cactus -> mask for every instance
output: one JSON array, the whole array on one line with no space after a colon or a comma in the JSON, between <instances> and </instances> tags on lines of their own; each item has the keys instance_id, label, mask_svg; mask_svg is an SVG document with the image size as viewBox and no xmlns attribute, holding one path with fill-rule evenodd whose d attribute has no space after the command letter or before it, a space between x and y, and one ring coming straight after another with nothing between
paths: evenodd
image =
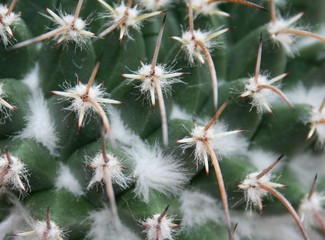
<instances>
[{"instance_id":1,"label":"cactus","mask_svg":"<svg viewBox=\"0 0 325 240\"><path fill-rule=\"evenodd\" d=\"M145 239L152 240L175 239L284 239L323 239L325 235L324 192L325 183L324 158L325 141L324 20L325 1L282 0L254 1L235 0L188 0L184 1L152 0L125 1L103 0L46 1L42 0L7 0L0 4L0 147L0 239L78 240L83 239Z\"/></svg>"}]
</instances>

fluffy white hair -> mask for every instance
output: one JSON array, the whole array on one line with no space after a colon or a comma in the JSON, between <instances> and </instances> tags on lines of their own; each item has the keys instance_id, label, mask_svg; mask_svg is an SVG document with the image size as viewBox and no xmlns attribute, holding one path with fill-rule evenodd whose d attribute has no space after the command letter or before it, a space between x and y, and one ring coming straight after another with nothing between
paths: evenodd
<instances>
[{"instance_id":1,"label":"fluffy white hair","mask_svg":"<svg viewBox=\"0 0 325 240\"><path fill-rule=\"evenodd\" d=\"M181 205L180 209L182 216L181 224L182 228L186 231L191 230L191 229L204 224L210 221L215 223L219 223L223 216L223 212L217 205L216 199L206 194L202 193L198 191L189 191L187 190L181 193L180 199Z\"/></svg>"},{"instance_id":2,"label":"fluffy white hair","mask_svg":"<svg viewBox=\"0 0 325 240\"><path fill-rule=\"evenodd\" d=\"M139 240L141 239L137 236L129 229L124 225L123 224L121 225L119 230L115 228L114 218L112 213L109 209L109 208L106 207L102 209L97 211L91 212L88 218L89 219L91 223L91 227L88 233L87 234L87 239L106 240L114 239L119 240L126 240L124 239L133 240Z\"/></svg>"},{"instance_id":3,"label":"fluffy white hair","mask_svg":"<svg viewBox=\"0 0 325 240\"><path fill-rule=\"evenodd\" d=\"M282 240L285 235L285 239L301 239L301 235L295 226L291 216L289 214L279 215L263 215L247 213L241 214L243 213L233 212L232 215L232 220L239 223L235 233L235 240L246 239L253 239L278 240Z\"/></svg>"},{"instance_id":4,"label":"fluffy white hair","mask_svg":"<svg viewBox=\"0 0 325 240\"><path fill-rule=\"evenodd\" d=\"M151 188L166 195L178 195L184 186L189 180L189 177L187 173L180 162L175 159L170 155L165 155L158 146L151 147L143 142L139 141L130 148L125 149L128 155L134 162L133 176L136 180L135 191L137 197L141 198L145 202L149 202L149 192Z\"/></svg>"},{"instance_id":5,"label":"fluffy white hair","mask_svg":"<svg viewBox=\"0 0 325 240\"><path fill-rule=\"evenodd\" d=\"M58 189L64 189L76 196L80 196L84 194L81 186L77 179L74 177L69 167L62 164L61 164L59 169L58 174L55 181L55 187Z\"/></svg>"},{"instance_id":6,"label":"fluffy white hair","mask_svg":"<svg viewBox=\"0 0 325 240\"><path fill-rule=\"evenodd\" d=\"M26 127L18 134L17 138L24 139L32 139L41 144L49 150L52 155L55 155L58 147L58 141L59 141L53 121L48 108L47 103L41 90L39 87L39 80L38 73L39 67L37 64L33 69L22 81L28 86L32 93L32 95L28 101L29 109L30 113L26 117Z\"/></svg>"}]
</instances>

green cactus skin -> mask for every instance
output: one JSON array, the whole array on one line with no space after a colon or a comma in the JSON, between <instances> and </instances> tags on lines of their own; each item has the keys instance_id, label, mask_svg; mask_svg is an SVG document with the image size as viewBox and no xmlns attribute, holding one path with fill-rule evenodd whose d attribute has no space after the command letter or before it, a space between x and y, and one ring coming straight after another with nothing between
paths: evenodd
<instances>
[{"instance_id":1,"label":"green cactus skin","mask_svg":"<svg viewBox=\"0 0 325 240\"><path fill-rule=\"evenodd\" d=\"M283 153L285 157L273 171L273 182L284 184L286 188L279 189L297 211L308 192L316 172L318 176L314 196L324 191L325 183L324 153L325 145L324 114L325 80L325 42L301 36L295 38L295 50L290 54L281 43L274 42L269 32L270 12L229 2L217 3L218 9L231 14L230 18L214 14L200 14L195 7L198 2L205 2L207 9L216 4L205 1L192 0L195 16L193 28L211 32L230 27L229 31L217 39L219 47L209 49L218 75L218 107L214 108L209 65L198 61L190 63L179 42L174 41L171 37L182 37L182 33L188 30L188 10L184 1L170 1L157 15L142 21L137 30L131 27L121 41L118 28L103 37L88 37L81 45L72 41L59 43L52 39L15 49L15 45L57 27L49 18L47 7L57 14L74 13L79 1L43 0L19 0L13 11L22 15L12 28L13 36L6 47L2 42L3 21L0 15L0 149L19 159L28 171L25 192L10 186L3 177L7 169L0 164L0 239L25 239L19 233L33 230L38 220L44 222L49 208L50 219L64 230L63 239L75 240L88 239L149 239L205 240L229 238L217 180L211 163L210 174L206 174L201 159L195 159L194 147L184 149L176 142L190 135L193 128L207 122L223 102L230 98L229 104L219 118L229 131L241 130L237 137L246 142L241 150L233 141L230 148L237 153L228 155L216 150L227 194L232 227L238 226L234 233L235 239L284 239L276 234L270 237L269 233L280 232L277 220L288 219L283 228L288 239L302 238L283 204L269 194L263 198L263 213L260 217L255 211L249 216L243 192L238 186L250 173L262 170ZM96 109L86 117L82 126L78 128L78 113L71 106L73 100L54 95L52 91L64 91L79 84L86 84L97 62L101 63L92 88L98 84L108 98L124 102L120 105L104 107L110 122L112 139L107 138L104 145L107 153L119 159L128 187L117 184L111 174L116 206L121 225L119 229L114 227L114 208L107 195L105 176L94 186L88 187L96 169L90 161L102 151L101 134L101 120ZM141 94L139 84L126 80L121 74L136 74L142 63L151 64L163 15L167 13L157 64L163 64L167 70L185 73L164 97L168 122L168 146L163 146L159 102L154 109L146 95ZM279 84L293 106L286 105L277 94L271 104L272 114L254 107L250 97L240 97L244 92L248 79L254 76L260 36L263 43L259 74L273 78L284 73L289 73ZM304 12L302 23L312 31L324 35L325 1L282 0L285 4L276 5L278 14L285 17ZM97 0L84 0L79 17L87 22L86 30L98 35L111 24L107 17L107 10ZM149 234L147 219L161 214L168 205L167 215L161 215L166 226L172 230L172 237L162 235L166 229L162 226L156 239ZM304 221L310 239L323 239L325 235L325 221L323 228L314 216L314 226L308 226L308 220ZM138 10L148 13L149 3L142 5L140 0L132 2L132 7L140 3ZM122 2L113 0L102 0L115 8ZM19 209L21 215L17 224L5 225L16 217ZM108 222L93 217L102 210ZM270 2L253 0L269 10ZM325 219L325 211L320 202L319 216ZM58 239L62 238L33 237L28 239ZM14 109L7 108L1 100L10 104ZM308 137L313 126L317 126L315 132ZM205 201L195 203L195 196ZM185 225L198 220L201 224ZM183 209L191 203L194 209ZM10 0L0 4L10 5ZM218 144L227 142L225 137ZM211 206L211 211L203 208Z\"/></svg>"}]
</instances>

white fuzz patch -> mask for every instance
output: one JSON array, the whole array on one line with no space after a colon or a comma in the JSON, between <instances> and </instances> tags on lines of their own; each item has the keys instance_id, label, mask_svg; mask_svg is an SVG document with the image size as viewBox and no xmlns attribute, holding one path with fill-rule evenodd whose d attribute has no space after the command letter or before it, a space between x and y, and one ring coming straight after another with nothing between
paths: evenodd
<instances>
[{"instance_id":1,"label":"white fuzz patch","mask_svg":"<svg viewBox=\"0 0 325 240\"><path fill-rule=\"evenodd\" d=\"M172 119L177 119L192 120L193 118L194 117L190 114L185 111L187 110L182 109L179 105L175 104L174 104L169 118Z\"/></svg>"},{"instance_id":2,"label":"white fuzz patch","mask_svg":"<svg viewBox=\"0 0 325 240\"><path fill-rule=\"evenodd\" d=\"M10 215L0 221L0 238L1 240L6 239L11 235L18 232L23 231L30 228L30 223L31 217L30 219L29 214L26 209L22 206L22 202L13 194L7 191L6 195L8 198L8 202L10 202L13 206L10 210ZM26 239L25 238L15 237L15 239L22 240Z\"/></svg>"},{"instance_id":3,"label":"white fuzz patch","mask_svg":"<svg viewBox=\"0 0 325 240\"><path fill-rule=\"evenodd\" d=\"M301 30L303 29L296 27L296 22L303 16L300 14L297 15L289 19L285 19L278 15L277 18L278 19L274 22L270 22L268 26L268 31L270 34L273 41L282 45L286 51L288 55L294 56L293 55L296 50L296 48L294 44L296 40L296 36L285 32L288 29L297 29Z\"/></svg>"},{"instance_id":4,"label":"white fuzz patch","mask_svg":"<svg viewBox=\"0 0 325 240\"><path fill-rule=\"evenodd\" d=\"M304 88L303 84L300 83L294 90L289 92L288 96L292 97L293 102L295 103L310 104L312 107L309 118L305 119L306 123L311 123L311 129L308 138L312 136L315 131L317 135L317 142L320 148L325 148L325 106L323 109L319 109L325 96L325 87L321 86L315 86L309 89L308 90Z\"/></svg>"},{"instance_id":5,"label":"white fuzz patch","mask_svg":"<svg viewBox=\"0 0 325 240\"><path fill-rule=\"evenodd\" d=\"M123 224L120 227L120 229L116 229L114 219L114 217L111 211L106 207L104 209L90 213L89 219L91 223L91 227L88 233L87 234L87 239L104 240L112 240L110 239L122 240L126 239L131 240L139 240L139 238L129 229Z\"/></svg>"},{"instance_id":6,"label":"white fuzz patch","mask_svg":"<svg viewBox=\"0 0 325 240\"><path fill-rule=\"evenodd\" d=\"M112 107L110 110L111 120L111 124L112 134L116 140L126 145L131 145L135 142L140 141L140 137L137 135L130 129L124 124L123 120L120 115L120 113L116 109Z\"/></svg>"},{"instance_id":7,"label":"white fuzz patch","mask_svg":"<svg viewBox=\"0 0 325 240\"><path fill-rule=\"evenodd\" d=\"M52 155L56 155L56 151L58 147L58 139L52 118L45 99L42 92L40 91L34 91L31 97L28 101L30 112L26 117L27 124L25 128L21 131L17 137L21 139L33 139L37 142L40 143L49 150Z\"/></svg>"},{"instance_id":8,"label":"white fuzz patch","mask_svg":"<svg viewBox=\"0 0 325 240\"><path fill-rule=\"evenodd\" d=\"M291 215L287 214L279 215L280 214L270 215L263 215L251 213L233 212L232 217L233 222L239 222L238 226L235 232L235 240L250 239L276 240L283 240L285 235L285 239L302 239L301 235L294 224L293 220ZM321 240L317 238L310 238L313 239Z\"/></svg>"},{"instance_id":9,"label":"white fuzz patch","mask_svg":"<svg viewBox=\"0 0 325 240\"><path fill-rule=\"evenodd\" d=\"M304 87L304 85L300 82L295 88L291 90L286 92L286 95L290 98L293 103L300 104L309 104L313 107L315 108L319 108L325 95L325 86L313 86L309 88Z\"/></svg>"},{"instance_id":10,"label":"white fuzz patch","mask_svg":"<svg viewBox=\"0 0 325 240\"><path fill-rule=\"evenodd\" d=\"M6 47L7 45L12 43L13 37L12 28L19 22L20 18L19 19L19 14L12 12L8 15L7 16L8 9L6 5L0 4L0 37L4 46Z\"/></svg>"},{"instance_id":11,"label":"white fuzz patch","mask_svg":"<svg viewBox=\"0 0 325 240\"><path fill-rule=\"evenodd\" d=\"M247 202L246 209L250 209L251 211L252 205L259 207L260 210L262 210L262 198L266 196L268 192L260 187L261 183L271 188L284 187L284 185L271 182L272 175L268 174L267 174L258 179L257 180L257 176L261 173L259 172L255 172L246 176L246 178L237 186L241 189L244 190L245 198Z\"/></svg>"},{"instance_id":12,"label":"white fuzz patch","mask_svg":"<svg viewBox=\"0 0 325 240\"><path fill-rule=\"evenodd\" d=\"M216 203L216 199L215 199L208 195L201 193L197 191L184 191L180 198L181 206L180 208L182 216L181 225L187 232L198 226L203 225L210 221L218 224L221 220L223 215L222 210L218 207Z\"/></svg>"},{"instance_id":13,"label":"white fuzz patch","mask_svg":"<svg viewBox=\"0 0 325 240\"><path fill-rule=\"evenodd\" d=\"M285 6L287 2L285 1L287 0L273 0L275 4L277 7L281 7Z\"/></svg>"},{"instance_id":14,"label":"white fuzz patch","mask_svg":"<svg viewBox=\"0 0 325 240\"><path fill-rule=\"evenodd\" d=\"M270 152L266 152L265 150L251 150L248 152L248 156L251 163L258 169L264 169L271 165L274 161L274 158L275 154ZM280 165L273 167L273 171L277 171L281 165Z\"/></svg>"},{"instance_id":15,"label":"white fuzz patch","mask_svg":"<svg viewBox=\"0 0 325 240\"><path fill-rule=\"evenodd\" d=\"M215 14L216 9L217 5L217 3L209 3L209 0L192 0L192 7L194 11L198 14L208 15L213 14Z\"/></svg>"},{"instance_id":16,"label":"white fuzz patch","mask_svg":"<svg viewBox=\"0 0 325 240\"><path fill-rule=\"evenodd\" d=\"M209 143L218 156L223 156L228 157L232 155L241 153L246 151L247 147L247 142L242 138L236 135L239 131L227 131L227 127L221 122L218 122L205 131L203 126L196 126L192 129L191 133L191 137L187 137L182 139L178 141L184 149L195 147L194 153L197 166L201 161L207 168L208 164L208 150L203 140L204 139Z\"/></svg>"},{"instance_id":17,"label":"white fuzz patch","mask_svg":"<svg viewBox=\"0 0 325 240\"><path fill-rule=\"evenodd\" d=\"M161 214L156 214L151 217L152 218L147 218L145 222L144 220L142 223L145 228L145 230L144 230L147 234L147 240L174 240L173 235L175 234L175 230L174 227L176 226L173 222L173 218L169 217L165 214L161 219Z\"/></svg>"},{"instance_id":18,"label":"white fuzz patch","mask_svg":"<svg viewBox=\"0 0 325 240\"><path fill-rule=\"evenodd\" d=\"M15 228L13 229L14 233L15 239L29 239L36 240L34 239L59 240L63 240L66 235L62 229L55 223L49 219L46 221L39 221L31 217L27 210L24 208L15 196L11 195L10 200L14 205L13 211L13 215L18 214L21 219L17 219L20 223L20 225L10 226ZM0 230L0 237L2 233ZM19 230L21 232L15 232Z\"/></svg>"},{"instance_id":19,"label":"white fuzz patch","mask_svg":"<svg viewBox=\"0 0 325 240\"><path fill-rule=\"evenodd\" d=\"M169 4L173 2L170 0L139 0L140 5L149 10L158 10L162 8L167 6Z\"/></svg>"},{"instance_id":20,"label":"white fuzz patch","mask_svg":"<svg viewBox=\"0 0 325 240\"><path fill-rule=\"evenodd\" d=\"M27 85L32 92L38 92L40 89L39 84L40 80L38 75L39 71L39 64L37 63L32 69L22 80L23 83Z\"/></svg>"},{"instance_id":21,"label":"white fuzz patch","mask_svg":"<svg viewBox=\"0 0 325 240\"><path fill-rule=\"evenodd\" d=\"M24 219L21 212L15 211L12 212L12 213L0 222L0 239L6 239L7 236L23 226L24 224Z\"/></svg>"},{"instance_id":22,"label":"white fuzz patch","mask_svg":"<svg viewBox=\"0 0 325 240\"><path fill-rule=\"evenodd\" d=\"M18 192L23 193L27 191L30 187L28 181L28 171L23 162L18 159L18 158L13 156L8 153L4 153L0 158L0 190L2 187L20 191Z\"/></svg>"},{"instance_id":23,"label":"white fuzz patch","mask_svg":"<svg viewBox=\"0 0 325 240\"><path fill-rule=\"evenodd\" d=\"M296 156L290 161L288 166L291 171L293 171L296 176L300 176L298 178L302 180L298 183L305 187L306 191L310 188L309 184L313 181L314 177L314 174L318 173L322 173L322 176L324 176L325 170L325 153L319 154L320 155L315 155L310 152L304 152L306 153L301 153L297 156Z\"/></svg>"},{"instance_id":24,"label":"white fuzz patch","mask_svg":"<svg viewBox=\"0 0 325 240\"><path fill-rule=\"evenodd\" d=\"M61 164L58 175L55 182L55 187L58 189L64 189L70 192L74 195L76 196L80 196L84 194L82 190L81 186L77 179L75 178L71 172L71 171L68 166Z\"/></svg>"},{"instance_id":25,"label":"white fuzz patch","mask_svg":"<svg viewBox=\"0 0 325 240\"><path fill-rule=\"evenodd\" d=\"M311 46L314 44L319 43L319 40L314 38L302 38L298 39L298 40L296 44L296 48L297 46L298 51L301 50L306 47ZM320 28L316 29L315 34L318 34L320 36L325 36L325 26L324 24L320 26L318 27ZM323 54L321 51L320 51L317 57L315 57L319 59L322 58Z\"/></svg>"},{"instance_id":26,"label":"white fuzz patch","mask_svg":"<svg viewBox=\"0 0 325 240\"><path fill-rule=\"evenodd\" d=\"M263 88L262 90L260 87L261 85L272 86L272 82L268 80L267 76L263 75L259 75L258 77L258 81L257 83L254 77L252 77L248 79L246 84L245 85L244 93L242 94L247 95L248 93L251 98L251 102L252 108L255 107L259 113L263 113L265 111L270 109L270 103L276 99L276 93L268 89ZM279 88L279 84L273 87Z\"/></svg>"},{"instance_id":27,"label":"white fuzz patch","mask_svg":"<svg viewBox=\"0 0 325 240\"><path fill-rule=\"evenodd\" d=\"M136 196L140 198L145 202L149 202L149 193L150 189L153 189L164 194L169 195L178 195L190 178L186 174L186 171L182 168L182 164L175 159L170 155L164 155L160 149L156 146L152 149L147 145L140 141L131 148L127 148L125 149L130 159L134 160L134 167L133 176L136 180L135 190Z\"/></svg>"},{"instance_id":28,"label":"white fuzz patch","mask_svg":"<svg viewBox=\"0 0 325 240\"><path fill-rule=\"evenodd\" d=\"M93 158L88 158L87 163L87 165L94 169L93 177L92 178L89 183L87 187L88 190L94 185L97 183L101 183L104 182L107 177L107 173L109 173L109 175L113 184L117 184L118 185L122 188L126 188L128 184L128 178L122 173L123 167L119 162L119 161L115 156L108 154L106 156L108 160L107 162L103 157L102 152L100 152Z\"/></svg>"},{"instance_id":29,"label":"white fuzz patch","mask_svg":"<svg viewBox=\"0 0 325 240\"><path fill-rule=\"evenodd\" d=\"M299 207L299 214L301 218L301 221L307 226L317 226L317 221L316 217L314 213L316 212L322 215L325 213L324 209L325 203L325 196L318 192L314 192L310 198L309 200L307 195L302 201Z\"/></svg>"},{"instance_id":30,"label":"white fuzz patch","mask_svg":"<svg viewBox=\"0 0 325 240\"><path fill-rule=\"evenodd\" d=\"M59 31L55 34L54 39L58 43L64 42L65 43L71 42L75 42L77 46L81 48L86 45L86 40L90 38L95 36L96 35L86 30L87 22L83 20L80 18L75 18L73 15L60 12L59 15L55 14L54 12L49 9L46 9L50 16L46 15L45 16L54 22L58 27L57 29L62 29L62 31Z\"/></svg>"},{"instance_id":31,"label":"white fuzz patch","mask_svg":"<svg viewBox=\"0 0 325 240\"><path fill-rule=\"evenodd\" d=\"M255 234L256 220L259 216L256 215L256 213L244 211L232 211L231 218L232 216L232 222L237 223L239 223L234 234L234 240L249 239L253 239L253 235L255 238Z\"/></svg>"},{"instance_id":32,"label":"white fuzz patch","mask_svg":"<svg viewBox=\"0 0 325 240\"><path fill-rule=\"evenodd\" d=\"M38 74L39 66L37 66L24 78L23 82L31 89L32 95L28 102L30 113L26 117L27 126L18 134L17 138L22 139L33 139L37 142L41 144L49 150L52 155L55 155L58 147L58 141L59 141L52 118L45 99L41 90L38 85L39 79Z\"/></svg>"}]
</instances>

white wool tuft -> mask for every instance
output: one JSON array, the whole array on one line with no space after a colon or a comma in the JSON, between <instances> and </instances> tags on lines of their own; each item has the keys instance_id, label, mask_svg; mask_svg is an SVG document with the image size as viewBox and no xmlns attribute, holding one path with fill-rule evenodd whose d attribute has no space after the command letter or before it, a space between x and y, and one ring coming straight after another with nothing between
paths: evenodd
<instances>
[{"instance_id":1,"label":"white wool tuft","mask_svg":"<svg viewBox=\"0 0 325 240\"><path fill-rule=\"evenodd\" d=\"M170 114L170 119L177 119L192 120L193 118L193 116L191 114L187 113L185 109L182 109L179 105L175 104L174 103L172 110Z\"/></svg>"},{"instance_id":2,"label":"white wool tuft","mask_svg":"<svg viewBox=\"0 0 325 240\"><path fill-rule=\"evenodd\" d=\"M29 215L25 209L18 202L15 207L19 208L19 213L25 221L26 224L23 223L23 224L14 229L15 239L28 239L33 240L38 239L57 240L61 240L65 239L66 233L54 222L50 220L51 221L39 221L29 216ZM29 225L27 226L25 228L25 225Z\"/></svg>"},{"instance_id":3,"label":"white wool tuft","mask_svg":"<svg viewBox=\"0 0 325 240\"><path fill-rule=\"evenodd\" d=\"M203 225L210 221L219 224L223 215L222 211L217 205L215 199L208 195L201 193L197 191L184 191L180 198L181 206L180 208L182 216L181 225L186 231L201 225Z\"/></svg>"},{"instance_id":4,"label":"white wool tuft","mask_svg":"<svg viewBox=\"0 0 325 240\"><path fill-rule=\"evenodd\" d=\"M316 212L322 216L325 212L324 205L325 207L325 196L321 193L317 192L313 192L313 193L309 199L307 194L303 200L302 200L300 205L299 208L299 214L304 225L308 228L312 226L317 227L318 223L317 218L315 215L315 211Z\"/></svg>"},{"instance_id":5,"label":"white wool tuft","mask_svg":"<svg viewBox=\"0 0 325 240\"><path fill-rule=\"evenodd\" d=\"M275 240L283 240L285 235L285 239L302 239L299 231L295 225L294 221L291 215L287 214L283 215L267 215L253 214L233 212L232 215L232 220L239 223L235 233L235 240L246 239L252 239ZM314 239L321 240L318 238L311 238Z\"/></svg>"},{"instance_id":6,"label":"white wool tuft","mask_svg":"<svg viewBox=\"0 0 325 240\"><path fill-rule=\"evenodd\" d=\"M39 78L38 74L39 70L39 64L36 64L32 70L22 79L22 82L26 84L32 92L38 91L39 87Z\"/></svg>"},{"instance_id":7,"label":"white wool tuft","mask_svg":"<svg viewBox=\"0 0 325 240\"><path fill-rule=\"evenodd\" d=\"M303 185L305 187L306 191L307 192L310 187L310 185L313 181L315 174L317 173L322 174L318 176L321 177L325 176L325 160L324 162L325 157L325 153L317 154L319 155L314 155L310 152L305 152L305 153L297 155L290 161L288 166L290 170L294 172L297 177L298 175L301 180L299 183Z\"/></svg>"},{"instance_id":8,"label":"white wool tuft","mask_svg":"<svg viewBox=\"0 0 325 240\"><path fill-rule=\"evenodd\" d=\"M75 178L71 172L71 171L68 166L61 164L60 166L59 173L55 181L55 187L58 189L62 189L62 188L70 192L74 195L76 196L80 196L84 194L81 186L77 179Z\"/></svg>"},{"instance_id":9,"label":"white wool tuft","mask_svg":"<svg viewBox=\"0 0 325 240\"><path fill-rule=\"evenodd\" d=\"M208 0L192 0L192 4L193 10L197 12L198 14L202 14L206 15L213 14L214 11L216 11L217 5L217 3L209 3Z\"/></svg>"},{"instance_id":10,"label":"white wool tuft","mask_svg":"<svg viewBox=\"0 0 325 240\"><path fill-rule=\"evenodd\" d=\"M274 0L275 5L278 7L282 7L286 5L287 4L286 0Z\"/></svg>"},{"instance_id":11,"label":"white wool tuft","mask_svg":"<svg viewBox=\"0 0 325 240\"><path fill-rule=\"evenodd\" d=\"M139 141L130 148L125 149L128 155L134 162L134 167L133 176L136 180L135 191L137 197L141 198L145 202L149 202L149 193L150 189L153 189L164 194L169 195L176 195L180 193L180 192L188 181L190 177L185 174L187 174L185 169L183 169L182 164L175 159L170 155L164 155L160 149L156 146L151 149L149 145L145 144Z\"/></svg>"},{"instance_id":12,"label":"white wool tuft","mask_svg":"<svg viewBox=\"0 0 325 240\"><path fill-rule=\"evenodd\" d=\"M112 134L116 140L126 145L130 145L135 142L140 140L139 136L137 135L130 129L125 125L120 115L119 111L112 107L110 110L110 112L111 118L110 116Z\"/></svg>"},{"instance_id":13,"label":"white wool tuft","mask_svg":"<svg viewBox=\"0 0 325 240\"><path fill-rule=\"evenodd\" d=\"M300 50L304 48L305 47L307 47L320 42L318 40L314 38L302 38L297 41L297 48ZM325 34L325 25L321 25L315 33L316 34L321 35L319 36L324 36ZM320 51L318 56L319 58L320 59L323 53Z\"/></svg>"},{"instance_id":14,"label":"white wool tuft","mask_svg":"<svg viewBox=\"0 0 325 240\"><path fill-rule=\"evenodd\" d=\"M53 122L52 117L48 108L47 103L38 85L39 79L37 74L39 67L37 66L24 78L23 82L31 89L32 95L28 102L30 113L26 118L27 124L25 128L19 133L17 137L21 139L33 139L48 149L52 155L55 155L58 147L58 138Z\"/></svg>"},{"instance_id":15,"label":"white wool tuft","mask_svg":"<svg viewBox=\"0 0 325 240\"><path fill-rule=\"evenodd\" d=\"M238 223L238 225L235 232L234 237L235 240L248 239L252 239L254 235L254 228L256 223L255 220L256 214L251 212L243 211L245 212L232 211L231 218L232 216L232 222L237 223Z\"/></svg>"},{"instance_id":16,"label":"white wool tuft","mask_svg":"<svg viewBox=\"0 0 325 240\"><path fill-rule=\"evenodd\" d=\"M0 239L6 239L5 237L10 234L11 234L18 229L23 225L24 225L24 219L20 212L17 211L13 211L7 218L3 219L0 223ZM19 237L18 239L20 239Z\"/></svg>"},{"instance_id":17,"label":"white wool tuft","mask_svg":"<svg viewBox=\"0 0 325 240\"><path fill-rule=\"evenodd\" d=\"M172 3L176 1L174 0L175 1L167 0L139 0L140 5L149 10L157 10L164 7L172 2Z\"/></svg>"},{"instance_id":18,"label":"white wool tuft","mask_svg":"<svg viewBox=\"0 0 325 240\"><path fill-rule=\"evenodd\" d=\"M23 206L21 202L17 198L13 193L8 192L8 198L9 202L14 206L10 209L10 215L8 216L0 222L0 239L7 239L8 235L15 233L17 233L26 231L31 228L32 224L33 224L28 212ZM14 240L26 240L26 238L26 237L21 237L17 236ZM28 239L33 239L31 238L27 238Z\"/></svg>"},{"instance_id":19,"label":"white wool tuft","mask_svg":"<svg viewBox=\"0 0 325 240\"><path fill-rule=\"evenodd\" d=\"M278 156L275 153L267 152L264 150L252 150L248 152L248 156L251 163L258 169L264 169L271 165L275 160ZM277 170L280 165L278 165L272 170L275 171Z\"/></svg>"},{"instance_id":20,"label":"white wool tuft","mask_svg":"<svg viewBox=\"0 0 325 240\"><path fill-rule=\"evenodd\" d=\"M126 240L124 239L133 240L139 240L139 238L130 230L122 224L119 230L115 228L114 218L112 213L108 208L104 208L104 209L97 211L91 212L89 217L87 218L90 220L91 224L91 228L87 234L87 239L106 240L114 239L115 240Z\"/></svg>"},{"instance_id":21,"label":"white wool tuft","mask_svg":"<svg viewBox=\"0 0 325 240\"><path fill-rule=\"evenodd\" d=\"M41 91L34 91L32 97L28 100L28 104L30 109L30 114L26 117L27 125L19 134L17 137L21 139L33 139L39 143L40 143L49 150L52 155L55 155L58 147L58 137L54 126L53 121L48 108L47 103Z\"/></svg>"},{"instance_id":22,"label":"white wool tuft","mask_svg":"<svg viewBox=\"0 0 325 240\"><path fill-rule=\"evenodd\" d=\"M300 82L295 88L285 93L292 102L292 103L301 104L309 104L315 108L319 108L325 95L325 87L323 86L312 86L312 87L308 89Z\"/></svg>"}]
</instances>

